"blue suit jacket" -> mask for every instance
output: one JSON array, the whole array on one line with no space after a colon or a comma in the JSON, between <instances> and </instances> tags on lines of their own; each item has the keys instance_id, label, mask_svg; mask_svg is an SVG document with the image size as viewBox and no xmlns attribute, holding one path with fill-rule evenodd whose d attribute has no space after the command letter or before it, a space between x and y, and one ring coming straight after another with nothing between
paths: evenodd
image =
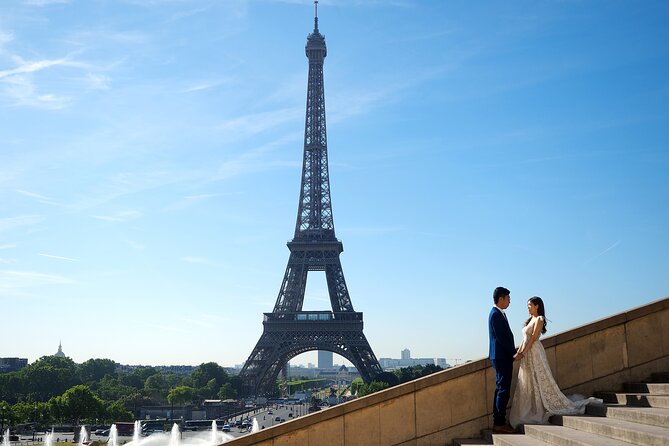
<instances>
[{"instance_id":1,"label":"blue suit jacket","mask_svg":"<svg viewBox=\"0 0 669 446\"><path fill-rule=\"evenodd\" d=\"M506 318L499 309L493 307L490 312L488 321L489 333L489 357L491 360L504 361L504 360L513 361L513 357L516 352L513 334Z\"/></svg>"}]
</instances>

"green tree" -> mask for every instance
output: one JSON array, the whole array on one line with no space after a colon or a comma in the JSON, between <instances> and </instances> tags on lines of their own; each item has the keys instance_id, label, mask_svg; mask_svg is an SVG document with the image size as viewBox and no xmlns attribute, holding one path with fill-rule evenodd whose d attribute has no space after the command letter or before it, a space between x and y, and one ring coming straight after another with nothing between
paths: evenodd
<instances>
[{"instance_id":1,"label":"green tree","mask_svg":"<svg viewBox=\"0 0 669 446\"><path fill-rule=\"evenodd\" d=\"M202 399L213 399L217 398L220 387L216 380L212 378L206 385L197 389L198 393Z\"/></svg>"},{"instance_id":2,"label":"green tree","mask_svg":"<svg viewBox=\"0 0 669 446\"><path fill-rule=\"evenodd\" d=\"M116 363L109 359L89 359L78 366L78 371L81 382L88 385L93 388L97 387L97 383L106 376L116 377Z\"/></svg>"},{"instance_id":3,"label":"green tree","mask_svg":"<svg viewBox=\"0 0 669 446\"><path fill-rule=\"evenodd\" d=\"M360 397L368 395L390 387L388 383L383 381L372 381L371 383L362 385L358 390L358 396Z\"/></svg>"},{"instance_id":4,"label":"green tree","mask_svg":"<svg viewBox=\"0 0 669 446\"><path fill-rule=\"evenodd\" d=\"M51 398L48 402L48 406L51 419L56 420L58 423L63 424L66 416L66 409L62 394Z\"/></svg>"},{"instance_id":5,"label":"green tree","mask_svg":"<svg viewBox=\"0 0 669 446\"><path fill-rule=\"evenodd\" d=\"M17 416L14 409L8 402L3 400L4 401L0 401L0 423L4 427L8 427L13 424L15 424L17 420ZM1 433L4 435L4 432Z\"/></svg>"},{"instance_id":6,"label":"green tree","mask_svg":"<svg viewBox=\"0 0 669 446\"><path fill-rule=\"evenodd\" d=\"M228 399L236 399L238 394L237 390L233 387L232 383L228 382L221 386L219 391L218 392L218 397L223 400Z\"/></svg>"},{"instance_id":7,"label":"green tree","mask_svg":"<svg viewBox=\"0 0 669 446\"><path fill-rule=\"evenodd\" d=\"M77 385L67 390L62 396L62 401L65 413L68 418L74 421L78 424L83 420L94 420L102 415L103 401L95 395L87 385Z\"/></svg>"},{"instance_id":8,"label":"green tree","mask_svg":"<svg viewBox=\"0 0 669 446\"><path fill-rule=\"evenodd\" d=\"M145 382L147 378L159 372L153 367L136 367L131 373L122 375L121 380L123 384L128 385L134 387L138 389L143 389L145 386Z\"/></svg>"},{"instance_id":9,"label":"green tree","mask_svg":"<svg viewBox=\"0 0 669 446\"><path fill-rule=\"evenodd\" d=\"M359 390L363 385L364 387L364 382L362 378L354 378L351 383L350 390L352 395L358 395L359 391Z\"/></svg>"},{"instance_id":10,"label":"green tree","mask_svg":"<svg viewBox=\"0 0 669 446\"><path fill-rule=\"evenodd\" d=\"M41 426L45 426L51 424L52 419L50 413L49 404L42 402L30 402L22 401L15 404L12 408L15 420L15 423L30 423L34 422Z\"/></svg>"},{"instance_id":11,"label":"green tree","mask_svg":"<svg viewBox=\"0 0 669 446\"><path fill-rule=\"evenodd\" d=\"M46 401L53 396L61 394L71 387L80 383L79 378L77 374L76 365L72 359L64 357L48 356L44 356L20 371L24 379L24 385L23 398L29 400Z\"/></svg>"},{"instance_id":12,"label":"green tree","mask_svg":"<svg viewBox=\"0 0 669 446\"><path fill-rule=\"evenodd\" d=\"M184 405L192 402L197 399L197 394L196 390L192 387L188 386L177 386L179 387L172 388L167 395L167 399L170 404L177 405Z\"/></svg>"},{"instance_id":13,"label":"green tree","mask_svg":"<svg viewBox=\"0 0 669 446\"><path fill-rule=\"evenodd\" d=\"M0 394L4 398L6 398L8 403L16 403L20 396L24 395L25 380L23 375L18 372L11 372L0 374Z\"/></svg>"},{"instance_id":14,"label":"green tree","mask_svg":"<svg viewBox=\"0 0 669 446\"><path fill-rule=\"evenodd\" d=\"M204 363L194 369L191 375L193 386L198 389L208 386L210 380L215 379L217 385L217 389L224 384L229 381L229 377L225 369L214 362L207 363Z\"/></svg>"},{"instance_id":15,"label":"green tree","mask_svg":"<svg viewBox=\"0 0 669 446\"><path fill-rule=\"evenodd\" d=\"M138 392L138 389L129 385L123 384L119 378L106 375L98 383L96 392L99 397L106 401L113 401L128 398Z\"/></svg>"},{"instance_id":16,"label":"green tree","mask_svg":"<svg viewBox=\"0 0 669 446\"><path fill-rule=\"evenodd\" d=\"M114 401L105 407L105 415L103 418L109 423L113 423L117 421L133 421L134 417L132 412L126 409L125 405L120 401Z\"/></svg>"}]
</instances>

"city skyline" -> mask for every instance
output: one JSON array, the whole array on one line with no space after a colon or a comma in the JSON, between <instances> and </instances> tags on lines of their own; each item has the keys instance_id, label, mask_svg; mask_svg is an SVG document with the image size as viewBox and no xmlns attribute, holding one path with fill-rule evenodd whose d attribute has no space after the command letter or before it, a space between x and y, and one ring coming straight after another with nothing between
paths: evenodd
<instances>
[{"instance_id":1,"label":"city skyline","mask_svg":"<svg viewBox=\"0 0 669 446\"><path fill-rule=\"evenodd\" d=\"M377 358L392 357L409 346L413 356L468 360L487 356L487 317L495 286L509 287L513 299L507 314L517 339L526 316L525 299L537 294L546 301L548 336L667 296L669 287L668 191L669 81L669 6L662 2L599 4L574 2L500 3L421 2L416 0L332 1L319 1L319 27L329 46L324 66L332 206L336 231L345 248L340 258L355 310L364 312L365 333ZM57 340L75 362L104 357L123 364L192 365L213 361L228 368L245 361L261 334L263 313L272 311L289 253L285 244L293 234L299 195L307 79L306 37L313 27L312 0L157 1L149 0L16 0L4 5L0 18L0 199L0 357L37 358L55 353ZM330 309L325 278L310 274L304 310ZM315 351L293 359L293 363L317 363Z\"/></svg>"}]
</instances>

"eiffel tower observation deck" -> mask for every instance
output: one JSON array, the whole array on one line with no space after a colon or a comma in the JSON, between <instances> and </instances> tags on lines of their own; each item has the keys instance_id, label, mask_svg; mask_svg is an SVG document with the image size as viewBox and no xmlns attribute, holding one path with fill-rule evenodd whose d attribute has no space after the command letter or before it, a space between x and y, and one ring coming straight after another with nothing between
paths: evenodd
<instances>
[{"instance_id":1,"label":"eiffel tower observation deck","mask_svg":"<svg viewBox=\"0 0 669 446\"><path fill-rule=\"evenodd\" d=\"M247 395L263 395L273 390L279 373L291 358L308 351L321 350L334 352L349 360L357 369L365 382L369 382L383 371L363 332L363 314L354 310L341 266L340 255L343 251L342 242L336 238L331 201L328 160L323 67L327 51L325 40L318 27L318 2L315 1L314 30L308 35L305 50L309 63L303 161L299 202L294 237L287 245L290 251L288 263L275 306L271 313L264 313L263 334L245 364L240 374L243 384L243 392ZM311 271L324 271L332 310L316 311L302 311L308 273Z\"/></svg>"}]
</instances>

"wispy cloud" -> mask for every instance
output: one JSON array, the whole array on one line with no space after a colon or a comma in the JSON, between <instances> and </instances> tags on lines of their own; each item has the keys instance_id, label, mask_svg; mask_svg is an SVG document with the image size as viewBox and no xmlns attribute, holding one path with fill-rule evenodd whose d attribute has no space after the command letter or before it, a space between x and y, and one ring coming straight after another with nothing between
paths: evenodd
<instances>
[{"instance_id":1,"label":"wispy cloud","mask_svg":"<svg viewBox=\"0 0 669 446\"><path fill-rule=\"evenodd\" d=\"M18 245L14 244L2 244L4 245L0 245L0 250L7 249L15 248Z\"/></svg>"},{"instance_id":2,"label":"wispy cloud","mask_svg":"<svg viewBox=\"0 0 669 446\"><path fill-rule=\"evenodd\" d=\"M10 99L13 105L56 110L66 108L71 102L71 97L64 95L59 95L51 93L40 93L32 81L28 77L18 75L5 78L0 77L0 81L4 84L4 89L0 92Z\"/></svg>"},{"instance_id":3,"label":"wispy cloud","mask_svg":"<svg viewBox=\"0 0 669 446\"><path fill-rule=\"evenodd\" d=\"M216 81L202 81L195 83L188 87L183 90L184 93L196 92L199 91L208 90L219 86L224 84L227 80L220 80Z\"/></svg>"},{"instance_id":4,"label":"wispy cloud","mask_svg":"<svg viewBox=\"0 0 669 446\"><path fill-rule=\"evenodd\" d=\"M623 240L618 240L610 246L605 249L596 255L588 259L584 262L584 265L588 264L592 262L596 259L600 257L617 247L622 241Z\"/></svg>"},{"instance_id":5,"label":"wispy cloud","mask_svg":"<svg viewBox=\"0 0 669 446\"><path fill-rule=\"evenodd\" d=\"M218 126L218 130L224 132L227 136L240 137L246 137L251 136L292 121L298 121L302 116L304 112L302 108L294 107L259 113L243 116L225 121Z\"/></svg>"},{"instance_id":6,"label":"wispy cloud","mask_svg":"<svg viewBox=\"0 0 669 446\"><path fill-rule=\"evenodd\" d=\"M13 217L0 218L0 232L5 231L11 230L19 227L26 226L30 226L38 224L45 220L45 217L41 215L25 215Z\"/></svg>"},{"instance_id":7,"label":"wispy cloud","mask_svg":"<svg viewBox=\"0 0 669 446\"><path fill-rule=\"evenodd\" d=\"M78 259L71 258L67 257L54 255L43 253L38 253L39 256L61 260L74 261L78 261Z\"/></svg>"},{"instance_id":8,"label":"wispy cloud","mask_svg":"<svg viewBox=\"0 0 669 446\"><path fill-rule=\"evenodd\" d=\"M207 175L197 172L183 169L181 170L164 170L130 171L120 172L113 175L102 184L99 189L93 191L72 206L76 209L88 209L96 207L130 194L135 194L144 191L156 189L161 187L186 181L193 181ZM104 220L114 221L114 218L134 218L132 214L127 214L130 212L137 216L138 211L128 211L111 216L101 215L93 217Z\"/></svg>"},{"instance_id":9,"label":"wispy cloud","mask_svg":"<svg viewBox=\"0 0 669 446\"><path fill-rule=\"evenodd\" d=\"M140 218L143 214L142 212L134 210L127 211L121 211L111 215L93 215L90 217L97 219L110 222L123 222Z\"/></svg>"},{"instance_id":10,"label":"wispy cloud","mask_svg":"<svg viewBox=\"0 0 669 446\"><path fill-rule=\"evenodd\" d=\"M83 79L82 83L86 85L89 90L106 90L110 88L111 79L109 76L97 74L87 73Z\"/></svg>"},{"instance_id":11,"label":"wispy cloud","mask_svg":"<svg viewBox=\"0 0 669 446\"><path fill-rule=\"evenodd\" d=\"M95 67L75 59L75 55L83 50L78 50L64 57L56 58L45 58L34 60L28 60L20 55L4 51L15 66L11 68L0 70L0 84L3 88L0 93L7 98L16 106L24 106L49 109L61 109L69 106L73 100L70 94L43 91L40 87L38 81L45 78L51 89L55 89L54 85L58 85L58 77L51 76L47 78L40 73L50 71L60 68L67 68L81 70L86 73L78 79L77 90L98 90L108 88L110 80L107 76L101 75L91 72L91 70L104 69ZM14 38L12 34L2 33L0 37L0 50ZM68 82L71 86L71 77Z\"/></svg>"},{"instance_id":12,"label":"wispy cloud","mask_svg":"<svg viewBox=\"0 0 669 446\"><path fill-rule=\"evenodd\" d=\"M0 49L6 44L14 40L14 34L10 32L0 31Z\"/></svg>"},{"instance_id":13,"label":"wispy cloud","mask_svg":"<svg viewBox=\"0 0 669 446\"><path fill-rule=\"evenodd\" d=\"M34 61L31 62L25 61L18 57L13 58L19 62L19 66L12 69L0 71L0 79L22 74L32 73L44 70L56 66L75 66L82 67L81 63L72 61L67 57L59 59Z\"/></svg>"},{"instance_id":14,"label":"wispy cloud","mask_svg":"<svg viewBox=\"0 0 669 446\"><path fill-rule=\"evenodd\" d=\"M0 295L18 295L25 296L31 294L26 291L32 288L48 285L66 285L74 282L70 279L61 275L48 274L30 271L0 270Z\"/></svg>"},{"instance_id":15,"label":"wispy cloud","mask_svg":"<svg viewBox=\"0 0 669 446\"><path fill-rule=\"evenodd\" d=\"M55 205L59 203L57 201L53 199L40 194L28 191L22 190L18 190L17 188L16 192L18 193L34 199L41 203Z\"/></svg>"},{"instance_id":16,"label":"wispy cloud","mask_svg":"<svg viewBox=\"0 0 669 446\"><path fill-rule=\"evenodd\" d=\"M257 172L261 172L276 168L299 167L299 162L295 161L269 160L266 154L281 146L287 142L293 141L299 138L300 134L296 133L288 134L281 138L277 139L270 143L249 151L227 160L220 164L217 170L209 179L211 181L218 181L225 180L246 174Z\"/></svg>"}]
</instances>

